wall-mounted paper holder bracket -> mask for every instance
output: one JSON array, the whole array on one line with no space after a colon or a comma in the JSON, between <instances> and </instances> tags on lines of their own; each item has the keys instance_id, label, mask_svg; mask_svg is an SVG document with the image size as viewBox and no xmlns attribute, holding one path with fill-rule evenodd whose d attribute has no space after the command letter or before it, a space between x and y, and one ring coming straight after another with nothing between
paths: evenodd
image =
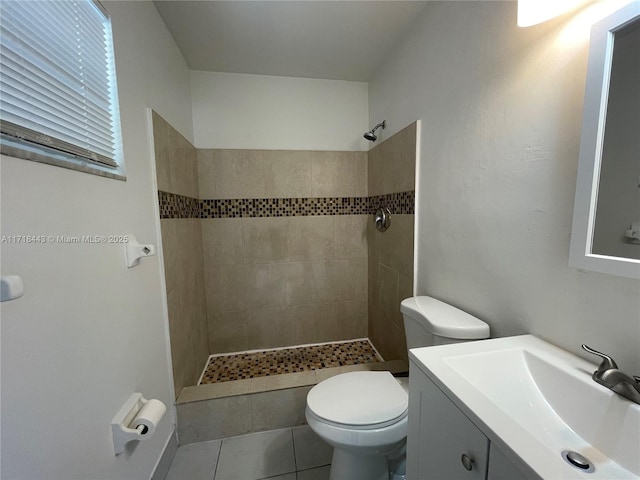
<instances>
[{"instance_id":1,"label":"wall-mounted paper holder bracket","mask_svg":"<svg viewBox=\"0 0 640 480\"><path fill-rule=\"evenodd\" d=\"M140 258L155 255L155 246L152 244L140 244L133 235L128 235L128 241L125 245L125 254L126 264L128 268L135 266L139 263Z\"/></svg>"},{"instance_id":2,"label":"wall-mounted paper holder bracket","mask_svg":"<svg viewBox=\"0 0 640 480\"><path fill-rule=\"evenodd\" d=\"M21 277L17 275L9 275L0 277L0 301L3 302L13 300L22 297L24 293L24 285L23 281Z\"/></svg>"},{"instance_id":3,"label":"wall-mounted paper holder bracket","mask_svg":"<svg viewBox=\"0 0 640 480\"><path fill-rule=\"evenodd\" d=\"M134 418L137 413L146 402L141 393L133 393L114 417L111 423L113 438L114 451L116 455L124 452L126 444L133 440L139 440L142 434L141 429L132 429L127 427Z\"/></svg>"}]
</instances>

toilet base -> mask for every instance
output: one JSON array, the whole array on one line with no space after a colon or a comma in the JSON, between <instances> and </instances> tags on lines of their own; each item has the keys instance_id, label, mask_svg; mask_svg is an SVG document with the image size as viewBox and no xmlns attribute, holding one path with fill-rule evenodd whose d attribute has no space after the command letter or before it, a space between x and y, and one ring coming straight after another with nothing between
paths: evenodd
<instances>
[{"instance_id":1,"label":"toilet base","mask_svg":"<svg viewBox=\"0 0 640 480\"><path fill-rule=\"evenodd\" d=\"M389 464L386 456L382 455L358 455L338 448L334 448L329 480L389 480Z\"/></svg>"}]
</instances>

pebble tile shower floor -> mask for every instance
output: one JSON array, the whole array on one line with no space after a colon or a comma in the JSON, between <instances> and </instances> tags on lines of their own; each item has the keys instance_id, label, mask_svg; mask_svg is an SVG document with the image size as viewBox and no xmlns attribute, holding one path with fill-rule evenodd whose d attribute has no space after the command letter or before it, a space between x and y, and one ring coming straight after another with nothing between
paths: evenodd
<instances>
[{"instance_id":1,"label":"pebble tile shower floor","mask_svg":"<svg viewBox=\"0 0 640 480\"><path fill-rule=\"evenodd\" d=\"M289 373L311 371L317 369L378 362L382 360L367 339L352 341L305 346L214 356L210 357L202 377L200 384L208 384L259 377Z\"/></svg>"}]
</instances>

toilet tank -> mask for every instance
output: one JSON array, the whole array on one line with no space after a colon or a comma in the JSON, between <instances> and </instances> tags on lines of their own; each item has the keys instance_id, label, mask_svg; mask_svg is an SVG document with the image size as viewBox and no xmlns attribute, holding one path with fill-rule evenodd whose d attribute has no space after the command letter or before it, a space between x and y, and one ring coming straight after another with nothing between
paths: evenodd
<instances>
[{"instance_id":1,"label":"toilet tank","mask_svg":"<svg viewBox=\"0 0 640 480\"><path fill-rule=\"evenodd\" d=\"M447 344L489 338L490 328L485 322L455 307L429 296L417 296L402 300L400 308L403 315L407 345L409 349L418 347Z\"/></svg>"}]
</instances>

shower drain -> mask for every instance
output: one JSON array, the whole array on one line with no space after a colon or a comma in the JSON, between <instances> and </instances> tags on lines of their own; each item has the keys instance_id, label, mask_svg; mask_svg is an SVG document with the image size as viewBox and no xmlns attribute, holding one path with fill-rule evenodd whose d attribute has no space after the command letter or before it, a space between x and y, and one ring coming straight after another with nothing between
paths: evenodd
<instances>
[{"instance_id":1,"label":"shower drain","mask_svg":"<svg viewBox=\"0 0 640 480\"><path fill-rule=\"evenodd\" d=\"M582 470L583 472L590 473L594 471L593 464L584 456L577 452L568 450L564 450L561 454L562 458L568 463L575 468Z\"/></svg>"}]
</instances>

